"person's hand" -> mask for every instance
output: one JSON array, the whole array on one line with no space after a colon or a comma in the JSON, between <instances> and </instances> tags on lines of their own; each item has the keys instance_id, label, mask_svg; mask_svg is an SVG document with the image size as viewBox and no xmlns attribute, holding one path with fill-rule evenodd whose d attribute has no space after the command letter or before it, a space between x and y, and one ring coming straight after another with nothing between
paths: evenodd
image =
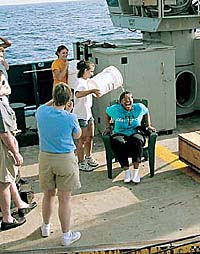
<instances>
[{"instance_id":1,"label":"person's hand","mask_svg":"<svg viewBox=\"0 0 200 254\"><path fill-rule=\"evenodd\" d=\"M68 101L65 106L65 110L68 110L66 111L71 112L73 108L73 102L72 101Z\"/></svg>"},{"instance_id":2,"label":"person's hand","mask_svg":"<svg viewBox=\"0 0 200 254\"><path fill-rule=\"evenodd\" d=\"M6 66L7 64L4 57L2 56L0 56L0 63L5 66L6 70L7 68Z\"/></svg>"},{"instance_id":3,"label":"person's hand","mask_svg":"<svg viewBox=\"0 0 200 254\"><path fill-rule=\"evenodd\" d=\"M101 91L98 89L92 89L92 93L93 93L97 96L95 97L100 97L101 95Z\"/></svg>"},{"instance_id":4,"label":"person's hand","mask_svg":"<svg viewBox=\"0 0 200 254\"><path fill-rule=\"evenodd\" d=\"M0 62L3 63L4 61L4 57L2 56L0 56Z\"/></svg>"},{"instance_id":5,"label":"person's hand","mask_svg":"<svg viewBox=\"0 0 200 254\"><path fill-rule=\"evenodd\" d=\"M23 163L23 159L22 155L18 152L14 153L15 166L21 166Z\"/></svg>"},{"instance_id":6,"label":"person's hand","mask_svg":"<svg viewBox=\"0 0 200 254\"><path fill-rule=\"evenodd\" d=\"M1 62L0 60L1 64L3 64L5 67L6 69L6 62L4 58Z\"/></svg>"},{"instance_id":7,"label":"person's hand","mask_svg":"<svg viewBox=\"0 0 200 254\"><path fill-rule=\"evenodd\" d=\"M149 127L148 125L148 129L149 129L154 132L156 132L156 128L150 125Z\"/></svg>"},{"instance_id":8,"label":"person's hand","mask_svg":"<svg viewBox=\"0 0 200 254\"><path fill-rule=\"evenodd\" d=\"M106 127L106 128L102 133L102 135L106 135L111 134L111 128L110 127Z\"/></svg>"},{"instance_id":9,"label":"person's hand","mask_svg":"<svg viewBox=\"0 0 200 254\"><path fill-rule=\"evenodd\" d=\"M12 41L11 40L7 40L7 43L10 47L12 45Z\"/></svg>"}]
</instances>

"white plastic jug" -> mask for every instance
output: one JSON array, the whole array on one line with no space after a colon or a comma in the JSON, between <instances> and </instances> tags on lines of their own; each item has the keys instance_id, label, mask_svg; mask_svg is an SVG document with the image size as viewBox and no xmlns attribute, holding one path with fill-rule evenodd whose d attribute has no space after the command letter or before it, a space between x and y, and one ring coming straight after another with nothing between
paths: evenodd
<instances>
[{"instance_id":1,"label":"white plastic jug","mask_svg":"<svg viewBox=\"0 0 200 254\"><path fill-rule=\"evenodd\" d=\"M68 76L68 84L73 90L74 88L77 77L78 72L77 67L77 62L78 64L79 60L71 60L73 61L69 61Z\"/></svg>"},{"instance_id":2,"label":"white plastic jug","mask_svg":"<svg viewBox=\"0 0 200 254\"><path fill-rule=\"evenodd\" d=\"M93 77L89 80L88 81L88 85L89 89L99 89L101 92L101 96L123 85L123 78L119 70L114 66L110 66L104 69L104 70Z\"/></svg>"}]
</instances>

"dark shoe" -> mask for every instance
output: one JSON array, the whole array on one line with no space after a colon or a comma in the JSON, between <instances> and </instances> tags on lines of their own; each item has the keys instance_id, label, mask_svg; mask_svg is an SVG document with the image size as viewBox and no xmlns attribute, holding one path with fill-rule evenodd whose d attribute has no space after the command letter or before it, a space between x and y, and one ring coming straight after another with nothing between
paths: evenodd
<instances>
[{"instance_id":1,"label":"dark shoe","mask_svg":"<svg viewBox=\"0 0 200 254\"><path fill-rule=\"evenodd\" d=\"M18 227L19 226L25 223L26 221L27 220L23 217L24 218L19 218L18 220L14 218L13 217L13 222L11 223L3 222L2 220L1 226L1 230L7 230Z\"/></svg>"},{"instance_id":2,"label":"dark shoe","mask_svg":"<svg viewBox=\"0 0 200 254\"><path fill-rule=\"evenodd\" d=\"M38 205L36 204L38 203L34 202L30 204L29 205L27 208L18 208L18 213L19 217L23 217Z\"/></svg>"},{"instance_id":3,"label":"dark shoe","mask_svg":"<svg viewBox=\"0 0 200 254\"><path fill-rule=\"evenodd\" d=\"M20 135L22 132L23 131L19 129L15 129L17 130L12 131L13 135L16 136Z\"/></svg>"},{"instance_id":4,"label":"dark shoe","mask_svg":"<svg viewBox=\"0 0 200 254\"><path fill-rule=\"evenodd\" d=\"M20 177L19 181L17 182L20 184L27 184L28 182L29 181L25 179Z\"/></svg>"}]
</instances>

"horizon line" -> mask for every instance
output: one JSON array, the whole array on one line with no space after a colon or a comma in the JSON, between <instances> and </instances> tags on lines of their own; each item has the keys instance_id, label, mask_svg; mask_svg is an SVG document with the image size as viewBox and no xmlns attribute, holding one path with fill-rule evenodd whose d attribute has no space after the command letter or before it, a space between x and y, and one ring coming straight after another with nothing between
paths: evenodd
<instances>
[{"instance_id":1,"label":"horizon line","mask_svg":"<svg viewBox=\"0 0 200 254\"><path fill-rule=\"evenodd\" d=\"M19 0L14 0L14 1L7 3L4 1L1 2L0 0L0 6L5 6L18 5L33 4L49 3L63 2L78 1L84 1L82 0L21 0L23 1Z\"/></svg>"}]
</instances>

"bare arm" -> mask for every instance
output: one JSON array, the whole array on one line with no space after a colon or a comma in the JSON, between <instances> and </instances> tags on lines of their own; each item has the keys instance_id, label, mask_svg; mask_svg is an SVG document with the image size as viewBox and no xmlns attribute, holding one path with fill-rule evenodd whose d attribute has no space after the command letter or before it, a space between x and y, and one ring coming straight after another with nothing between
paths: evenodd
<instances>
[{"instance_id":1,"label":"bare arm","mask_svg":"<svg viewBox=\"0 0 200 254\"><path fill-rule=\"evenodd\" d=\"M79 139L81 137L82 133L81 127L78 133L73 133L73 138L75 139Z\"/></svg>"},{"instance_id":2,"label":"bare arm","mask_svg":"<svg viewBox=\"0 0 200 254\"><path fill-rule=\"evenodd\" d=\"M17 166L21 166L23 162L23 158L21 154L19 152L18 142L17 142L16 138L12 135L10 131L4 133L0 133L0 137L2 141L7 147L9 151L11 151L14 157L15 161L15 165Z\"/></svg>"},{"instance_id":3,"label":"bare arm","mask_svg":"<svg viewBox=\"0 0 200 254\"><path fill-rule=\"evenodd\" d=\"M106 128L103 133L105 135L111 133L111 117L107 115L109 114L105 113L105 120Z\"/></svg>"},{"instance_id":4,"label":"bare arm","mask_svg":"<svg viewBox=\"0 0 200 254\"><path fill-rule=\"evenodd\" d=\"M151 125L151 118L149 113L147 113L147 127L151 129L152 131L156 131L156 128L152 126Z\"/></svg>"},{"instance_id":5,"label":"bare arm","mask_svg":"<svg viewBox=\"0 0 200 254\"><path fill-rule=\"evenodd\" d=\"M73 108L73 102L72 101L68 101L65 106L65 110L69 112L71 112ZM77 133L73 133L73 138L75 139L79 139L81 137L82 133L81 127L80 129L79 127L79 132Z\"/></svg>"},{"instance_id":6,"label":"bare arm","mask_svg":"<svg viewBox=\"0 0 200 254\"><path fill-rule=\"evenodd\" d=\"M4 42L0 44L0 46L6 48L11 46L12 44L12 42L4 37L0 36L0 40Z\"/></svg>"},{"instance_id":7,"label":"bare arm","mask_svg":"<svg viewBox=\"0 0 200 254\"><path fill-rule=\"evenodd\" d=\"M4 66L6 70L9 70L9 65L5 59L6 58L2 58L2 60L0 61Z\"/></svg>"},{"instance_id":8,"label":"bare arm","mask_svg":"<svg viewBox=\"0 0 200 254\"><path fill-rule=\"evenodd\" d=\"M77 91L75 94L76 97L79 98L84 97L88 95L93 93L98 97L102 96L101 95L100 90L98 89L92 89L88 90L82 91Z\"/></svg>"}]
</instances>

